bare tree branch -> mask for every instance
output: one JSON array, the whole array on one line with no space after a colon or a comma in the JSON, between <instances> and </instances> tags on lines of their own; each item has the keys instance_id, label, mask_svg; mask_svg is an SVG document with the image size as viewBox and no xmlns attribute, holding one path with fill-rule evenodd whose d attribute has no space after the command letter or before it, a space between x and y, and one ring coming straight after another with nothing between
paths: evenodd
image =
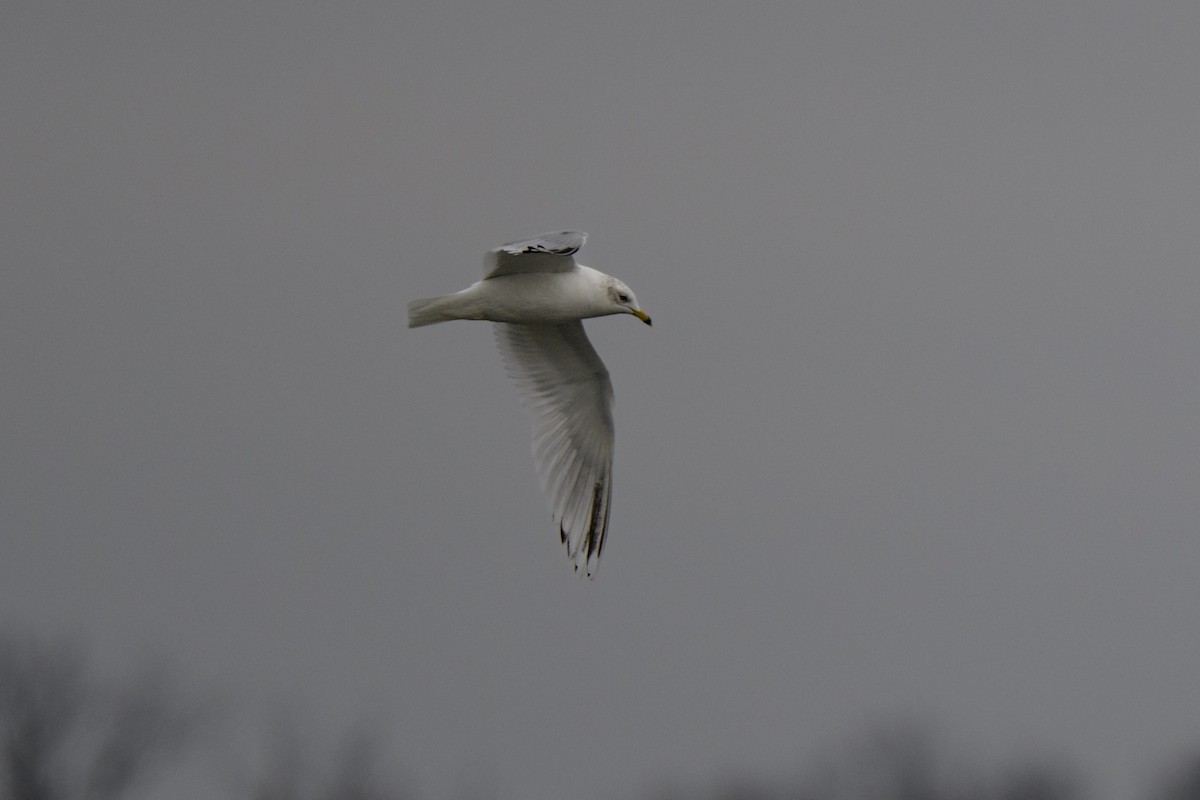
<instances>
[{"instance_id":1,"label":"bare tree branch","mask_svg":"<svg viewBox=\"0 0 1200 800\"><path fill-rule=\"evenodd\" d=\"M179 753L197 729L200 714L183 706L161 667L148 670L128 683L107 684L90 677L79 647L42 643L30 636L0 635L0 777L4 800L119 800L163 763Z\"/></svg>"}]
</instances>

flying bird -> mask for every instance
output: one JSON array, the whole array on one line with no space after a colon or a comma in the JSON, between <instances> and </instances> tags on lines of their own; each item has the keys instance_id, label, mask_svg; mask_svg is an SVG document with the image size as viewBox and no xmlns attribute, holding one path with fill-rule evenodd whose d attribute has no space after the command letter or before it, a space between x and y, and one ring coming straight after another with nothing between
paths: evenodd
<instances>
[{"instance_id":1,"label":"flying bird","mask_svg":"<svg viewBox=\"0 0 1200 800\"><path fill-rule=\"evenodd\" d=\"M563 230L503 245L487 253L484 279L455 294L411 301L408 305L408 327L413 328L458 319L493 321L496 340L509 375L517 385L534 420L533 456L564 545L576 571L583 567L590 578L595 572L605 540L609 515L614 438L612 414L613 392L608 371L585 334L581 319L616 314L631 314L650 326L651 320L626 283L576 262L574 255L587 240L587 233Z\"/></svg>"}]
</instances>

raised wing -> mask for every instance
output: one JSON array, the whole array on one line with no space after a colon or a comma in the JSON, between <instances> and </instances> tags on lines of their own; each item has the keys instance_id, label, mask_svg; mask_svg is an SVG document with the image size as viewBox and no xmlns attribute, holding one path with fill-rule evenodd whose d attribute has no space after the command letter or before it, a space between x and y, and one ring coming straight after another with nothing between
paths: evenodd
<instances>
[{"instance_id":1,"label":"raised wing","mask_svg":"<svg viewBox=\"0 0 1200 800\"><path fill-rule=\"evenodd\" d=\"M587 233L574 231L564 231L544 234L529 239L506 244L489 252L485 261L485 279L507 274L539 272L568 272L576 266L573 256L586 242Z\"/></svg>"},{"instance_id":2,"label":"raised wing","mask_svg":"<svg viewBox=\"0 0 1200 800\"><path fill-rule=\"evenodd\" d=\"M496 323L496 338L508 372L521 391L523 404L532 412L534 424L533 455L562 538L576 571L583 565L590 578L595 572L603 547L609 515L614 435L612 415L613 394L608 372L589 341L579 320L557 325Z\"/></svg>"}]
</instances>

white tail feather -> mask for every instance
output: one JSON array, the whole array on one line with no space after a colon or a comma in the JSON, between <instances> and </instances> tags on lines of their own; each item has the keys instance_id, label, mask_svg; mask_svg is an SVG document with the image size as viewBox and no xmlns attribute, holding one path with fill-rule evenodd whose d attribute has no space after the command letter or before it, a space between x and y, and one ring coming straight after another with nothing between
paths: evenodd
<instances>
[{"instance_id":1,"label":"white tail feather","mask_svg":"<svg viewBox=\"0 0 1200 800\"><path fill-rule=\"evenodd\" d=\"M449 295L415 300L408 303L408 327L412 328L424 326L460 318L456 315L448 314L446 308Z\"/></svg>"}]
</instances>

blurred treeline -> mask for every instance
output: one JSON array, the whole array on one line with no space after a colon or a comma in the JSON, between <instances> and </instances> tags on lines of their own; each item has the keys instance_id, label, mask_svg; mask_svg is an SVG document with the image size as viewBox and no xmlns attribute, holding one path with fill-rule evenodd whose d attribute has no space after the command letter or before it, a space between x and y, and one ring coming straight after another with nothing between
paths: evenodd
<instances>
[{"instance_id":1,"label":"blurred treeline","mask_svg":"<svg viewBox=\"0 0 1200 800\"><path fill-rule=\"evenodd\" d=\"M297 725L283 724L263 733L254 761L241 761L217 743L228 738L226 706L219 701L199 699L175 684L162 664L150 664L119 680L103 679L80 648L69 643L47 642L31 636L0 632L0 800L118 800L157 796L154 786L165 783L185 762L222 773L212 782L223 788L217 796L240 800L409 800L416 795L385 762L381 738L364 727L323 748L303 738ZM1054 758L1034 759L1015 764L981 767L946 751L925 726L901 723L874 730L853 743L833 743L835 755L802 768L790 779L738 776L716 781L666 783L624 800L1089 800L1094 789L1070 764ZM1200 754L1164 764L1139 800L1200 800ZM471 798L484 800L488 793L474 790Z\"/></svg>"}]
</instances>

